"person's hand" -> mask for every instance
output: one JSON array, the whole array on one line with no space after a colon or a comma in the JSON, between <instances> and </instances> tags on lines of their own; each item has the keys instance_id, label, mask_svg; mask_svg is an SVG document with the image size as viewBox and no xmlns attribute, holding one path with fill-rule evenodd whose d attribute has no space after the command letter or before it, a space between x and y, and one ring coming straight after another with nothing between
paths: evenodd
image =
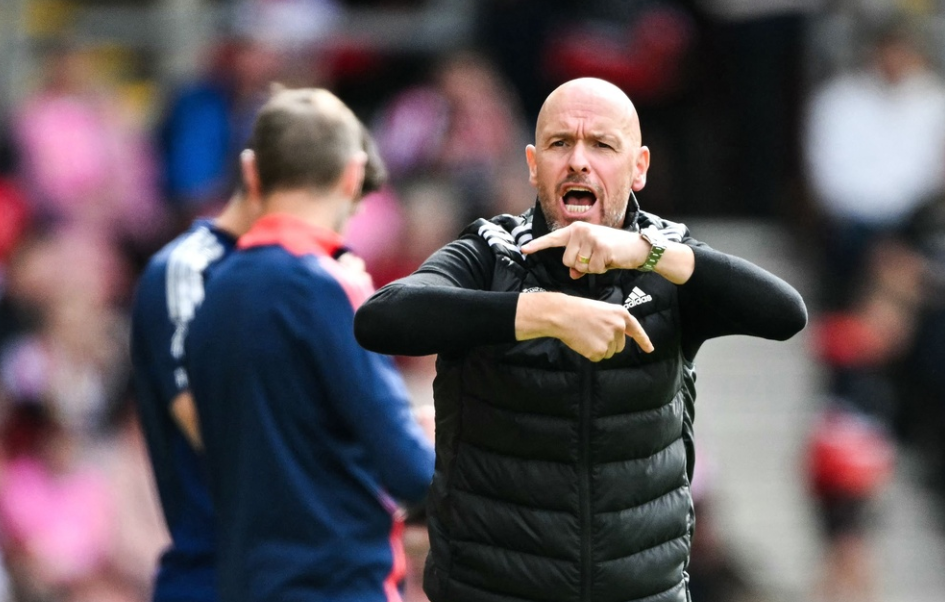
<instances>
[{"instance_id":1,"label":"person's hand","mask_svg":"<svg viewBox=\"0 0 945 602\"><path fill-rule=\"evenodd\" d=\"M367 299L375 290L371 274L367 270L364 260L350 251L346 251L335 260L344 268L348 282L356 288L363 299Z\"/></svg>"},{"instance_id":2,"label":"person's hand","mask_svg":"<svg viewBox=\"0 0 945 602\"><path fill-rule=\"evenodd\" d=\"M415 417L431 444L435 443L435 410L433 404L424 404L414 408L414 413Z\"/></svg>"},{"instance_id":3,"label":"person's hand","mask_svg":"<svg viewBox=\"0 0 945 602\"><path fill-rule=\"evenodd\" d=\"M526 293L519 296L516 317L516 336L520 341L546 336L556 338L581 355L595 362L610 358L624 350L628 336L632 338L644 352L651 353L654 348L648 336L638 321L623 306L557 293Z\"/></svg>"},{"instance_id":4,"label":"person's hand","mask_svg":"<svg viewBox=\"0 0 945 602\"><path fill-rule=\"evenodd\" d=\"M645 261L651 246L636 233L610 227L577 221L541 237L537 238L522 246L522 253L529 254L552 247L564 247L563 264L569 267L571 277L576 280L587 273L600 274L610 269L632 269L638 267Z\"/></svg>"}]
</instances>

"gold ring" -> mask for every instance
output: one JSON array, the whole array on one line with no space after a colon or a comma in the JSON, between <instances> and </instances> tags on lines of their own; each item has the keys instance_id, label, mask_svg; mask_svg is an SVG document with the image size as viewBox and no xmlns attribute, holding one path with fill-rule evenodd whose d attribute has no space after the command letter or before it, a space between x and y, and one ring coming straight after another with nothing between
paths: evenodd
<instances>
[{"instance_id":1,"label":"gold ring","mask_svg":"<svg viewBox=\"0 0 945 602\"><path fill-rule=\"evenodd\" d=\"M578 262L582 264L588 264L590 260L590 257L586 257L578 255Z\"/></svg>"}]
</instances>

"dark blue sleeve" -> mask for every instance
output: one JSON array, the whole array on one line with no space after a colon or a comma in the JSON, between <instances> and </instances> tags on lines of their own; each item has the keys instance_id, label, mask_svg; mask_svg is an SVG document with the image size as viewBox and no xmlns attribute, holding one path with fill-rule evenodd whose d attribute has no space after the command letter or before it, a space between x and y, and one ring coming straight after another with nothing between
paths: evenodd
<instances>
[{"instance_id":1,"label":"dark blue sleeve","mask_svg":"<svg viewBox=\"0 0 945 602\"><path fill-rule=\"evenodd\" d=\"M175 358L172 352L172 339L176 328L170 319L167 301L166 278L166 264L151 262L140 277L136 291L132 316L132 341L131 350L133 367L139 394L145 392L166 406L182 391L186 389L186 380L181 380L175 373L180 374L182 358Z\"/></svg>"},{"instance_id":2,"label":"dark blue sleeve","mask_svg":"<svg viewBox=\"0 0 945 602\"><path fill-rule=\"evenodd\" d=\"M313 290L293 303L292 313L296 314L298 323L304 325L306 332L301 333L304 345L321 375L329 402L367 450L380 476L381 482L390 494L403 501L414 503L424 500L433 475L434 457L432 446L413 416L405 384L390 358L365 350L358 345L353 334L354 310L341 285L329 275L312 281Z\"/></svg>"}]
</instances>

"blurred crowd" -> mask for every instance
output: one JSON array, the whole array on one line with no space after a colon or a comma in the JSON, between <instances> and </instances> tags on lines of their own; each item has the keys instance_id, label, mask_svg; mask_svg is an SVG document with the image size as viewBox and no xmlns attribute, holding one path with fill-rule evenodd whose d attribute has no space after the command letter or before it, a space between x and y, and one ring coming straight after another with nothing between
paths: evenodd
<instances>
[{"instance_id":1,"label":"blurred crowd","mask_svg":"<svg viewBox=\"0 0 945 602\"><path fill-rule=\"evenodd\" d=\"M168 83L142 103L108 53L68 29L41 37L42 71L0 120L0 555L0 600L130 602L147 600L154 560L167 540L155 503L129 382L128 308L137 274L148 256L198 217L215 213L237 185L238 160L254 114L273 82L333 88L372 127L393 179L386 189L369 197L348 230L349 243L364 259L377 287L409 272L475 217L525 211L534 201L523 157L541 100L557 83L581 75L601 76L621 86L636 102L654 159L642 206L672 219L711 217L765 220L791 232L801 261L817 278L810 350L828 374L804 469L826 544L825 576L818 592L825 600L876 600L867 545L874 502L894 469L897 450L908 448L920 456L929 489L945 494L945 489L945 196L945 86L940 58L945 57L945 6L936 1L818 0L591 0L498 0L470 3L470 44L419 51L380 48L342 24L346 10L427 11L434 1L257 0L213 5L227 14L200 72L187 81ZM700 521L691 566L693 597L701 602L766 599L713 525L711 471L701 471L695 484ZM430 358L401 362L419 404L429 403ZM407 534L413 571L407 598L422 600L416 576L425 546L422 532Z\"/></svg>"}]
</instances>

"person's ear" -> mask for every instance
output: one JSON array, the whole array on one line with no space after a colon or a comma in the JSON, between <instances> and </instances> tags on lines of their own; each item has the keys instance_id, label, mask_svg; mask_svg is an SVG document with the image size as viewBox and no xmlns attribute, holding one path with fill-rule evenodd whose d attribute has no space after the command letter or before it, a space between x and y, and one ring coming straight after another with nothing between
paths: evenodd
<instances>
[{"instance_id":1,"label":"person's ear","mask_svg":"<svg viewBox=\"0 0 945 602\"><path fill-rule=\"evenodd\" d=\"M529 181L532 186L537 188L538 184L537 175L536 147L533 145L527 145L525 150L527 163L529 170Z\"/></svg>"},{"instance_id":2,"label":"person's ear","mask_svg":"<svg viewBox=\"0 0 945 602\"><path fill-rule=\"evenodd\" d=\"M650 162L650 152L647 146L642 146L636 156L635 163L634 177L631 185L632 191L639 191L643 189L646 183L646 177Z\"/></svg>"},{"instance_id":3,"label":"person's ear","mask_svg":"<svg viewBox=\"0 0 945 602\"><path fill-rule=\"evenodd\" d=\"M363 151L359 151L350 158L346 164L339 181L340 189L345 198L356 200L360 198L362 191L365 174L365 168L367 160L367 154Z\"/></svg>"},{"instance_id":4,"label":"person's ear","mask_svg":"<svg viewBox=\"0 0 945 602\"><path fill-rule=\"evenodd\" d=\"M240 164L242 180L248 197L253 200L257 200L261 199L262 195L261 185L256 158L254 151L250 149L244 149L240 155Z\"/></svg>"}]
</instances>

